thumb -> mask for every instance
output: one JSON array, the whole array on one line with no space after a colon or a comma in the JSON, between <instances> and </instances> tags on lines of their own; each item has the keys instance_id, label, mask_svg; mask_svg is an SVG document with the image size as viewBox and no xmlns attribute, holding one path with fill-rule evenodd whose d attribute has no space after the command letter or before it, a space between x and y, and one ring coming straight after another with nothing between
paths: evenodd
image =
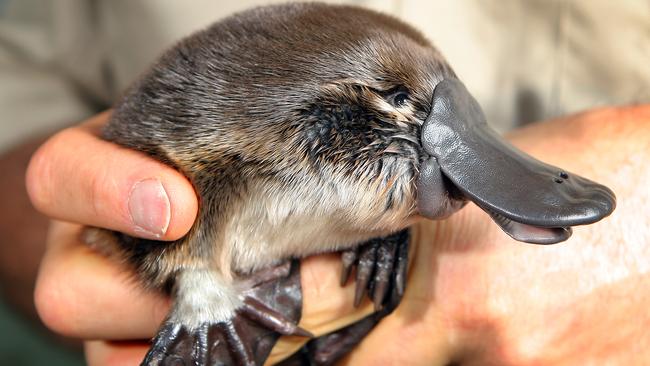
<instances>
[{"instance_id":1,"label":"thumb","mask_svg":"<svg viewBox=\"0 0 650 366\"><path fill-rule=\"evenodd\" d=\"M191 227L197 215L198 200L190 182L177 171L139 152L124 148L99 138L100 129L109 118L109 111L90 118L86 123L61 131L48 140L33 156L28 168L26 178L27 189L32 202L37 209L52 218L120 231L131 235L150 239L173 240L182 237Z\"/></svg>"}]
</instances>

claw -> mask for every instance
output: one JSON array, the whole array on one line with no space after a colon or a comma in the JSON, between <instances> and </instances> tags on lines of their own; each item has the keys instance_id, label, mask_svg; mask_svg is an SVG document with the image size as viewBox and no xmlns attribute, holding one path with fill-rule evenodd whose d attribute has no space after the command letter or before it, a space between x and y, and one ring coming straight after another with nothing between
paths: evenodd
<instances>
[{"instance_id":1,"label":"claw","mask_svg":"<svg viewBox=\"0 0 650 366\"><path fill-rule=\"evenodd\" d=\"M383 238L372 240L360 246L359 250L350 250L342 253L343 265L340 282L345 283L353 266L357 266L355 297L355 305L359 304L364 293L368 291L377 310L363 319L344 328L311 340L298 352L291 357L283 361L278 365L287 366L308 365L319 366L332 365L352 350L373 328L381 319L391 313L398 305L404 292L408 259L408 248L409 232L405 230L399 233Z\"/></svg>"},{"instance_id":2,"label":"claw","mask_svg":"<svg viewBox=\"0 0 650 366\"><path fill-rule=\"evenodd\" d=\"M376 311L382 310L385 306L387 297L389 292L396 292L398 299L404 295L408 261L408 245L409 237L408 230L387 237L372 240L363 245L356 250L349 250L342 253L342 262L341 285L345 284L353 266L357 266L354 306L359 307L365 291L373 302Z\"/></svg>"},{"instance_id":3,"label":"claw","mask_svg":"<svg viewBox=\"0 0 650 366\"><path fill-rule=\"evenodd\" d=\"M226 322L220 323L220 325L225 334L228 345L239 366L256 366L253 356L250 349L242 340L238 333L236 325L238 322L238 318L234 318L234 319Z\"/></svg>"},{"instance_id":4,"label":"claw","mask_svg":"<svg viewBox=\"0 0 650 366\"><path fill-rule=\"evenodd\" d=\"M382 309L384 300L389 287L391 274L393 274L394 262L397 246L395 241L391 240L386 240L386 244L377 246L376 267L375 274L373 280L372 295L375 311L378 311Z\"/></svg>"},{"instance_id":5,"label":"claw","mask_svg":"<svg viewBox=\"0 0 650 366\"><path fill-rule=\"evenodd\" d=\"M197 362L196 363L200 365L207 364L208 360L208 350L209 344L208 340L209 324L203 324L196 338L196 342L194 344L194 351L193 349L194 358ZM179 365L183 365L180 362Z\"/></svg>"},{"instance_id":6,"label":"claw","mask_svg":"<svg viewBox=\"0 0 650 366\"><path fill-rule=\"evenodd\" d=\"M348 279L350 275L352 269L358 257L358 253L357 248L345 251L342 252L342 270L340 280L340 286L344 286Z\"/></svg>"},{"instance_id":7,"label":"claw","mask_svg":"<svg viewBox=\"0 0 650 366\"><path fill-rule=\"evenodd\" d=\"M375 243L373 243L361 248L357 268L357 273L355 293L354 304L355 308L359 306L366 290L375 266L377 248Z\"/></svg>"},{"instance_id":8,"label":"claw","mask_svg":"<svg viewBox=\"0 0 650 366\"><path fill-rule=\"evenodd\" d=\"M408 256L409 248L409 241L407 236L406 240L399 240L400 244L398 245L397 254L397 262L395 266L395 286L397 293L400 298L404 295L406 285L407 277Z\"/></svg>"},{"instance_id":9,"label":"claw","mask_svg":"<svg viewBox=\"0 0 650 366\"><path fill-rule=\"evenodd\" d=\"M251 297L247 297L244 301L244 305L241 309L243 315L252 320L272 330L284 335L296 335L306 337L313 337L313 335L279 313L263 304L259 301Z\"/></svg>"},{"instance_id":10,"label":"claw","mask_svg":"<svg viewBox=\"0 0 650 366\"><path fill-rule=\"evenodd\" d=\"M230 317L215 319L208 318L197 324L180 312L176 302L169 318L162 326L154 342L143 363L147 366L172 365L237 365L242 366L262 365L281 334L289 334L313 337L310 333L297 326L300 318L302 297L300 287L299 264L295 261L294 264L287 264L256 272L237 285L258 284L245 290L240 286L240 295L243 300L243 305L235 310Z\"/></svg>"},{"instance_id":11,"label":"claw","mask_svg":"<svg viewBox=\"0 0 650 366\"><path fill-rule=\"evenodd\" d=\"M180 338L183 329L181 325L170 323L164 323L159 332L152 342L153 343L151 348L142 362L141 365L157 365L164 361L171 348L177 343L177 339Z\"/></svg>"}]
</instances>

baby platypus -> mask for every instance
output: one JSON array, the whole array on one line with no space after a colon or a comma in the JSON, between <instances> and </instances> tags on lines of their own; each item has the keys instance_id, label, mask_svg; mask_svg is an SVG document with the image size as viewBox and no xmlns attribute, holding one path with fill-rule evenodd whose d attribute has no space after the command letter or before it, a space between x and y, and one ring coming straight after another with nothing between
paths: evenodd
<instances>
[{"instance_id":1,"label":"baby platypus","mask_svg":"<svg viewBox=\"0 0 650 366\"><path fill-rule=\"evenodd\" d=\"M283 334L310 335L275 306L248 294L262 282L274 279L285 261L317 253L351 250L370 239L398 232L423 216L433 219L446 218L470 199L484 209L514 238L528 242L551 243L567 239L572 225L593 223L613 211L615 197L607 188L539 162L510 147L487 127L478 106L443 58L418 31L391 17L360 8L312 3L263 7L236 14L180 42L165 54L121 99L104 131L105 139L142 151L180 170L192 183L200 199L199 216L187 236L166 244L95 229L87 236L94 245L108 246L133 265L144 286L169 291L175 303L144 363L154 365L183 360L197 364L260 363L238 320L243 317ZM226 342L231 353L222 359L212 354L217 338ZM190 356L175 356L171 349L185 349ZM250 274L263 273L264 281ZM177 344L189 340L190 344L179 348Z\"/></svg>"}]
</instances>

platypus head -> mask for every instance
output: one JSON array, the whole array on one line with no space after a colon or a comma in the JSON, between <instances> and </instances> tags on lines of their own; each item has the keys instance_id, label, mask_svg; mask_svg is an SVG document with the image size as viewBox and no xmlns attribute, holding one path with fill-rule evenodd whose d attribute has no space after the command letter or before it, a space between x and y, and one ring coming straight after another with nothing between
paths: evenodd
<instances>
[{"instance_id":1,"label":"platypus head","mask_svg":"<svg viewBox=\"0 0 650 366\"><path fill-rule=\"evenodd\" d=\"M314 118L306 142L316 161L329 159L336 165L351 167L355 175L380 183L383 201L387 209L408 201L414 192L407 187L409 183L416 185L414 212L431 219L444 219L470 201L482 208L508 235L517 240L531 243L548 244L566 240L571 234L571 226L593 223L610 214L615 206L615 196L608 188L577 175L539 161L512 146L488 126L480 107L438 52L414 30L393 20L371 14L361 17L368 22L361 29L357 47L340 51L350 63L338 67L356 71L345 78L328 83L321 87L323 98L308 111Z\"/></svg>"},{"instance_id":2,"label":"platypus head","mask_svg":"<svg viewBox=\"0 0 650 366\"><path fill-rule=\"evenodd\" d=\"M328 241L335 248L401 229L421 216L441 220L462 207L470 199L483 209L509 234L520 241L553 244L570 236L570 226L594 222L612 212L616 200L609 189L563 170L543 164L512 147L488 127L478 106L438 51L418 31L391 17L356 7L334 6L314 3L264 7L232 16L185 40L167 54L128 94L105 133L107 138L144 150L177 167L192 180L203 201L202 218L217 230L237 232L241 241L260 241L272 233L290 230L294 236L273 237L275 241L290 241L284 247L293 254L332 249L319 247L303 250L306 243Z\"/></svg>"},{"instance_id":3,"label":"platypus head","mask_svg":"<svg viewBox=\"0 0 650 366\"><path fill-rule=\"evenodd\" d=\"M363 20L358 30L345 32L340 29L332 34L356 35L355 43L338 42L349 47L336 51L348 63L335 66L347 76L320 85L320 95L306 112L312 119L304 142L314 162L329 162L328 166L338 166L359 179L375 183L366 189L380 199L387 211L407 205L415 193L413 212L431 219L442 219L457 211L468 201L472 201L487 213L509 235L517 240L531 243L548 244L566 240L571 234L571 226L593 223L610 214L615 206L615 196L608 188L577 175L539 161L512 146L488 126L480 107L438 52L414 30L388 17L362 12L357 18Z\"/></svg>"},{"instance_id":4,"label":"platypus head","mask_svg":"<svg viewBox=\"0 0 650 366\"><path fill-rule=\"evenodd\" d=\"M428 156L421 166L418 181L418 207L421 214L430 218L444 217L447 211L436 202L449 202L450 192L461 192L453 195L470 200L486 211L503 230L516 240L532 243L549 244L566 240L571 234L571 226L589 224L597 221L610 214L615 206L615 195L608 188L585 178L539 161L513 147L487 125L480 107L461 82L454 78L441 80L435 87L431 111L422 128L421 139L422 146Z\"/></svg>"}]
</instances>

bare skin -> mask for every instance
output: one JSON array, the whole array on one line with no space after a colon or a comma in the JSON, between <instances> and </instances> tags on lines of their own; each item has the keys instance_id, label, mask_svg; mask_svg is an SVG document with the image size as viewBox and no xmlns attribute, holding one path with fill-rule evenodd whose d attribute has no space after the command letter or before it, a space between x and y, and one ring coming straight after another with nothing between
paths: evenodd
<instances>
[{"instance_id":1,"label":"bare skin","mask_svg":"<svg viewBox=\"0 0 650 366\"><path fill-rule=\"evenodd\" d=\"M606 184L618 195L618 207L612 216L590 227L577 227L570 241L552 246L536 246L514 242L481 211L471 204L448 220L439 222L422 221L414 228L415 253L405 297L395 312L384 320L343 363L348 364L443 365L451 361L466 365L520 365L637 364L650 358L650 316L646 311L650 303L650 193L646 183L650 180L650 106L599 110L535 125L511 134L511 140L520 148L545 161ZM90 365L136 365L143 357L148 345L140 340L151 337L168 309L168 299L138 289L121 266L92 252L77 240L81 223L113 228L134 234L138 232L128 214L128 195L134 183L151 177L161 180L170 200L170 221L163 239L179 238L189 228L196 213L196 202L190 185L175 172L140 155L97 140L96 129L108 116L103 113L84 125L64 131L43 146L31 164L27 178L29 192L37 208L52 217L68 221L53 222L36 289L36 306L43 321L52 329L65 335L86 339L86 356ZM369 303L356 310L352 308L353 286L338 287L339 259L331 255L304 259L301 273L304 292L303 326L318 336L369 313ZM274 349L271 361L280 359L299 346L298 339L285 339ZM48 190L37 189L46 179ZM80 155L79 151L92 151L97 153Z\"/></svg>"}]
</instances>

